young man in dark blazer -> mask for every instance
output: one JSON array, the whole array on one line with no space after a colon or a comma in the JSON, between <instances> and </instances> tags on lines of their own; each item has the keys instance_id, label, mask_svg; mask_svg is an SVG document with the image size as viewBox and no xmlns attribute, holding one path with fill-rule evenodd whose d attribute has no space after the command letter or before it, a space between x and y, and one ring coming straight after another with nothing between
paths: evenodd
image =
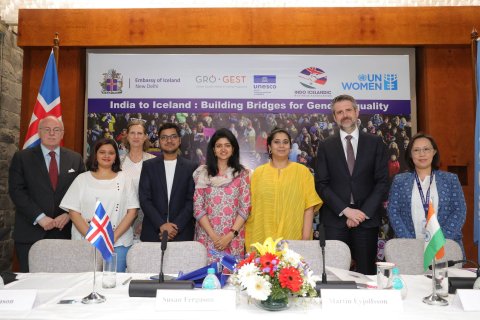
<instances>
[{"instance_id":1,"label":"young man in dark blazer","mask_svg":"<svg viewBox=\"0 0 480 320\"><path fill-rule=\"evenodd\" d=\"M9 172L9 194L16 208L15 222L13 236L17 258L18 258L21 272L28 272L28 254L31 247L36 241L47 238L62 239L71 239L71 223L68 214L58 207L64 195L77 175L85 171L84 163L80 154L59 146L64 134L64 128L62 122L54 116L48 116L39 122L38 134L40 138L40 145L16 152L11 161Z\"/></svg>"},{"instance_id":2,"label":"young man in dark blazer","mask_svg":"<svg viewBox=\"0 0 480 320\"><path fill-rule=\"evenodd\" d=\"M194 189L193 173L196 168L195 164L189 160L178 156L181 140L180 128L175 124L171 123L162 124L158 131L162 155L156 158L148 160L143 163L139 185L139 199L141 208L144 213L144 219L142 224L141 241L154 242L160 241L163 231L167 230L169 241L192 241L194 234L193 199Z\"/></svg>"},{"instance_id":3,"label":"young man in dark blazer","mask_svg":"<svg viewBox=\"0 0 480 320\"><path fill-rule=\"evenodd\" d=\"M333 99L332 104L333 118L340 129L337 134L321 142L318 148L315 171L317 191L324 202L320 212L322 221L325 226L327 240L340 240L348 244L356 264L356 271L366 274L376 274L375 264L377 251L378 231L381 220L380 211L382 202L385 198L388 188L388 170L386 149L381 137L359 131L357 121L359 114L359 110L355 99L348 95L341 95Z\"/></svg>"}]
</instances>

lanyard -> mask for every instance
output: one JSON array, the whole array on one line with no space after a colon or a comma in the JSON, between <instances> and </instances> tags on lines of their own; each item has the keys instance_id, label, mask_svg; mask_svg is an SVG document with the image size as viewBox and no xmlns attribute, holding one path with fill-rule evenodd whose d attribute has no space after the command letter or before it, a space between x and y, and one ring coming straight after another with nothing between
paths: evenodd
<instances>
[{"instance_id":1,"label":"lanyard","mask_svg":"<svg viewBox=\"0 0 480 320\"><path fill-rule=\"evenodd\" d=\"M434 178L434 171L432 170L430 177L430 182L428 187L427 192L425 196L424 195L419 178L415 170L415 178L418 190L420 194L421 201L424 208L425 214L426 216L428 213L429 204L430 196L430 188Z\"/></svg>"}]
</instances>

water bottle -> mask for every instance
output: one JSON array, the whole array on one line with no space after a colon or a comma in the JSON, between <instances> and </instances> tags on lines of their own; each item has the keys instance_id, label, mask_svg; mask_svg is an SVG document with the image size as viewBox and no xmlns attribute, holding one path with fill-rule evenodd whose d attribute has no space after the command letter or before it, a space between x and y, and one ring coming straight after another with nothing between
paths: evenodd
<instances>
[{"instance_id":1,"label":"water bottle","mask_svg":"<svg viewBox=\"0 0 480 320\"><path fill-rule=\"evenodd\" d=\"M399 269L396 267L392 269L394 270L393 271L392 288L395 290L400 290L402 299L405 299L407 294L407 289L406 285L404 281L401 277L399 273Z\"/></svg>"},{"instance_id":2,"label":"water bottle","mask_svg":"<svg viewBox=\"0 0 480 320\"><path fill-rule=\"evenodd\" d=\"M215 273L215 269L213 268L208 268L207 275L203 281L202 286L203 289L221 289L221 285L220 282Z\"/></svg>"}]
</instances>

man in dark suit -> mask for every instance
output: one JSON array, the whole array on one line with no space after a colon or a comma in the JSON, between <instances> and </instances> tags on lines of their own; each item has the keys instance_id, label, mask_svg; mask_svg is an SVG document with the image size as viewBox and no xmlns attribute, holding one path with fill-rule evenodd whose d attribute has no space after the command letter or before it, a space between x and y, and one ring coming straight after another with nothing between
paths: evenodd
<instances>
[{"instance_id":1,"label":"man in dark suit","mask_svg":"<svg viewBox=\"0 0 480 320\"><path fill-rule=\"evenodd\" d=\"M333 118L340 129L339 133L321 142L318 148L316 166L316 185L317 191L324 203L321 209L321 219L325 226L326 238L330 240L340 240L349 245L358 272L366 274L376 274L376 268L375 264L377 249L378 231L381 220L380 211L382 202L385 198L388 187L388 170L386 149L381 137L362 132L357 127L359 112L355 99L347 95L340 95L332 101Z\"/></svg>"},{"instance_id":2,"label":"man in dark suit","mask_svg":"<svg viewBox=\"0 0 480 320\"><path fill-rule=\"evenodd\" d=\"M158 130L162 155L156 158L148 160L143 163L139 185L139 197L141 208L144 213L144 219L142 224L141 241L157 242L161 240L162 233L166 230L170 241L192 241L194 234L193 199L194 189L193 173L196 168L195 164L189 160L178 156L181 141L180 128L174 123L164 123Z\"/></svg>"},{"instance_id":3,"label":"man in dark suit","mask_svg":"<svg viewBox=\"0 0 480 320\"><path fill-rule=\"evenodd\" d=\"M71 239L71 224L68 213L58 208L62 198L77 175L86 171L80 154L59 146L64 134L64 128L62 122L54 116L48 116L39 122L38 134L40 138L40 145L16 152L12 159L9 171L9 194L16 208L15 222L13 236L15 243L16 254L19 261L21 272L28 272L28 254L31 247L36 241L47 238L62 239Z\"/></svg>"}]
</instances>

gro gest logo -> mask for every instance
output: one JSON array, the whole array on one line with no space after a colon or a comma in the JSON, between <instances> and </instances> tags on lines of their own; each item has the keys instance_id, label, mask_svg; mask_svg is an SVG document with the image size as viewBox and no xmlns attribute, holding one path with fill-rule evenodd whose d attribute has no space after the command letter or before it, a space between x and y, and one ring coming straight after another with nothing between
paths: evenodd
<instances>
[{"instance_id":1,"label":"gro gest logo","mask_svg":"<svg viewBox=\"0 0 480 320\"><path fill-rule=\"evenodd\" d=\"M114 69L111 69L107 71L109 72L103 73L103 81L99 83L102 89L102 94L118 94L122 93L123 81L123 76Z\"/></svg>"},{"instance_id":2,"label":"gro gest logo","mask_svg":"<svg viewBox=\"0 0 480 320\"><path fill-rule=\"evenodd\" d=\"M321 69L316 67L311 67L304 69L301 71L299 76L300 80L300 84L309 89L316 89L322 87L327 81L327 76L325 72Z\"/></svg>"}]
</instances>

